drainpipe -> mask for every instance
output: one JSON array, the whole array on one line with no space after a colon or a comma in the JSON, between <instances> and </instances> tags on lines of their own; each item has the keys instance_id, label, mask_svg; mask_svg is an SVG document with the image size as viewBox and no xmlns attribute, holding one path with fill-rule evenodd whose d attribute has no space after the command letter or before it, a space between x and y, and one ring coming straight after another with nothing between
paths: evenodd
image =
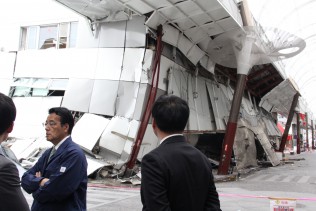
<instances>
[{"instance_id":1,"label":"drainpipe","mask_svg":"<svg viewBox=\"0 0 316 211\"><path fill-rule=\"evenodd\" d=\"M298 92L294 95L293 100L290 109L286 124L286 126L283 134L282 137L279 149L278 151L283 153L287 139L289 130L291 125L292 120L294 116L295 111L295 107L297 106L298 99L300 95Z\"/></svg>"},{"instance_id":2,"label":"drainpipe","mask_svg":"<svg viewBox=\"0 0 316 211\"><path fill-rule=\"evenodd\" d=\"M251 62L250 62L252 46L255 40L250 36L247 35L242 41L242 51L237 51L234 47L237 64L237 83L234 94L229 117L223 142L221 156L218 171L218 175L227 175L230 166L231 158L235 136L237 128L237 125L242 98L246 83L247 79L247 75L252 66ZM241 13L243 20L244 25L247 26L251 25L251 17L247 6L247 2L241 2Z\"/></svg>"},{"instance_id":3,"label":"drainpipe","mask_svg":"<svg viewBox=\"0 0 316 211\"><path fill-rule=\"evenodd\" d=\"M160 67L160 62L162 50L162 25L159 25L157 29L157 30L156 53L151 65L152 73L152 81L148 98L145 111L144 112L141 120L139 129L132 150L129 161L128 160L127 167L127 171L131 171L133 168L135 164L140 148L147 127L151 114L151 108L155 100L157 91L158 90L158 86Z\"/></svg>"},{"instance_id":4,"label":"drainpipe","mask_svg":"<svg viewBox=\"0 0 316 211\"><path fill-rule=\"evenodd\" d=\"M299 112L296 112L297 120L297 154L300 154L300 140L301 142L300 137L300 119Z\"/></svg>"},{"instance_id":5,"label":"drainpipe","mask_svg":"<svg viewBox=\"0 0 316 211\"><path fill-rule=\"evenodd\" d=\"M307 112L305 113L306 119L306 147L308 151L309 149L309 145L308 130L308 116Z\"/></svg>"}]
</instances>

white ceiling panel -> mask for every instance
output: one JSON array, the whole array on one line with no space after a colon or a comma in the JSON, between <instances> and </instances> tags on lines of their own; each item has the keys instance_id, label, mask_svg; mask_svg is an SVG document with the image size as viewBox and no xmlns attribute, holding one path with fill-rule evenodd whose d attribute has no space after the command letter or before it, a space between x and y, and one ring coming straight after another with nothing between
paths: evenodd
<instances>
[{"instance_id":1,"label":"white ceiling panel","mask_svg":"<svg viewBox=\"0 0 316 211\"><path fill-rule=\"evenodd\" d=\"M186 36L188 36L193 42L194 43L198 43L202 40L208 38L209 38L209 36L206 31L199 27L193 27L195 28L191 28L185 31Z\"/></svg>"},{"instance_id":2,"label":"white ceiling panel","mask_svg":"<svg viewBox=\"0 0 316 211\"><path fill-rule=\"evenodd\" d=\"M188 16L192 16L196 15L201 14L203 13L200 8L196 5L194 1L183 1L181 2L176 4L175 6L181 11Z\"/></svg>"},{"instance_id":3,"label":"white ceiling panel","mask_svg":"<svg viewBox=\"0 0 316 211\"><path fill-rule=\"evenodd\" d=\"M211 23L209 23L202 26L203 30L204 28L210 36L213 36L217 34L223 33L224 31L220 26L213 22Z\"/></svg>"},{"instance_id":4,"label":"white ceiling panel","mask_svg":"<svg viewBox=\"0 0 316 211\"><path fill-rule=\"evenodd\" d=\"M129 1L125 3L125 5L142 14L145 14L150 12L154 10L154 8L150 6L150 5L145 2L147 1L133 0L129 0Z\"/></svg>"},{"instance_id":5,"label":"white ceiling panel","mask_svg":"<svg viewBox=\"0 0 316 211\"><path fill-rule=\"evenodd\" d=\"M226 31L228 31L235 28L239 27L234 20L230 17L223 19L216 22L220 27Z\"/></svg>"}]
</instances>

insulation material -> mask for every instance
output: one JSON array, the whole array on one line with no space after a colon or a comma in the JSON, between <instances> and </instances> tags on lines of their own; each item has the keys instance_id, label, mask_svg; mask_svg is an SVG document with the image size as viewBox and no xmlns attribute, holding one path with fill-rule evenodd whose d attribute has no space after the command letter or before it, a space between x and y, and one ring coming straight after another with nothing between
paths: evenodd
<instances>
[{"instance_id":1,"label":"insulation material","mask_svg":"<svg viewBox=\"0 0 316 211\"><path fill-rule=\"evenodd\" d=\"M135 110L136 103L139 87L139 83L128 82L120 81L119 86L118 93L117 91L116 110L116 115L131 119L133 117Z\"/></svg>"},{"instance_id":2,"label":"insulation material","mask_svg":"<svg viewBox=\"0 0 316 211\"><path fill-rule=\"evenodd\" d=\"M257 166L257 160L256 156L257 154L254 136L253 132L246 127L242 124L242 121L239 121L238 124L238 128L237 128L233 147L234 153L236 160L237 170L243 169L245 168Z\"/></svg>"},{"instance_id":3,"label":"insulation material","mask_svg":"<svg viewBox=\"0 0 316 211\"><path fill-rule=\"evenodd\" d=\"M71 110L83 112L88 112L89 110L90 101L94 84L94 80L88 79L79 79L71 78L69 81L67 89L65 93L64 98L62 104L63 107L66 107Z\"/></svg>"},{"instance_id":4,"label":"insulation material","mask_svg":"<svg viewBox=\"0 0 316 211\"><path fill-rule=\"evenodd\" d=\"M132 124L130 120L126 118L117 116L116 116L111 119L111 120L107 126L102 134L100 139L99 146L100 146L106 149L115 153L120 154L122 153L127 139L133 139L136 137L130 137L130 135L134 136L135 135L133 131L137 130L138 128L138 124Z\"/></svg>"},{"instance_id":5,"label":"insulation material","mask_svg":"<svg viewBox=\"0 0 316 211\"><path fill-rule=\"evenodd\" d=\"M10 136L15 137L23 137L30 138L45 137L45 129L41 123L45 122L48 115L48 110L52 107L59 107L61 103L62 97L12 97L18 112L15 122L14 129Z\"/></svg>"},{"instance_id":6,"label":"insulation material","mask_svg":"<svg viewBox=\"0 0 316 211\"><path fill-rule=\"evenodd\" d=\"M229 100L223 92L221 86L218 85L212 82L207 82L206 84L210 100L211 101L213 114L215 118L216 128L218 130L226 130L226 124L224 120L229 117L230 107L230 102Z\"/></svg>"},{"instance_id":7,"label":"insulation material","mask_svg":"<svg viewBox=\"0 0 316 211\"><path fill-rule=\"evenodd\" d=\"M86 149L87 150L91 152L93 148L99 139L102 133L110 121L110 120L105 118L101 116L96 115L87 113L85 113L78 121L75 125L72 132L72 137L75 142Z\"/></svg>"},{"instance_id":8,"label":"insulation material","mask_svg":"<svg viewBox=\"0 0 316 211\"><path fill-rule=\"evenodd\" d=\"M96 80L94 81L93 90L91 96L91 101L89 107L89 112L92 113L105 115L110 116L114 116L115 114L116 100L118 92L119 82L120 81L104 80Z\"/></svg>"},{"instance_id":9,"label":"insulation material","mask_svg":"<svg viewBox=\"0 0 316 211\"><path fill-rule=\"evenodd\" d=\"M123 68L120 80L123 81L140 82L142 70L142 63L145 49L143 48L137 49L131 48L127 48L125 51L124 61L123 64Z\"/></svg>"}]
</instances>

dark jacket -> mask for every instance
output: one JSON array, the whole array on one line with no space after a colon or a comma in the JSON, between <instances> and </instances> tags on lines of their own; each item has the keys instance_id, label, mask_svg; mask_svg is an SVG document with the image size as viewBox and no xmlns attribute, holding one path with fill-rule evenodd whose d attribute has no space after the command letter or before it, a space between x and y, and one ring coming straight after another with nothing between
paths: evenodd
<instances>
[{"instance_id":1,"label":"dark jacket","mask_svg":"<svg viewBox=\"0 0 316 211\"><path fill-rule=\"evenodd\" d=\"M214 183L211 165L206 156L197 149L186 142L184 136L174 136L168 138L161 143L161 145L143 157L141 168L142 177L141 190L141 198L144 211L208 211L220 211L220 204L217 191Z\"/></svg>"},{"instance_id":2,"label":"dark jacket","mask_svg":"<svg viewBox=\"0 0 316 211\"><path fill-rule=\"evenodd\" d=\"M31 210L36 211L85 211L86 209L87 174L87 161L82 149L77 144L72 141L71 136L63 142L48 162L48 159L51 149L46 150L35 165L22 176L22 186L27 193L32 193L34 199ZM49 178L49 181L43 186L39 188L40 181L44 178ZM40 171L42 175L42 178L35 177L35 173Z\"/></svg>"},{"instance_id":3,"label":"dark jacket","mask_svg":"<svg viewBox=\"0 0 316 211\"><path fill-rule=\"evenodd\" d=\"M25 198L21 190L19 174L17 169L14 163L6 158L3 154L0 153L0 211L29 211L29 207Z\"/></svg>"}]
</instances>

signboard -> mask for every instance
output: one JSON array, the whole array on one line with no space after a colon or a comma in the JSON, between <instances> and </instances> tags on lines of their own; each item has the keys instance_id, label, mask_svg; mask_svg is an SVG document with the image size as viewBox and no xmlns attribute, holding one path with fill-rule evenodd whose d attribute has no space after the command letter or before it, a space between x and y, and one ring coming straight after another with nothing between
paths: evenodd
<instances>
[{"instance_id":1,"label":"signboard","mask_svg":"<svg viewBox=\"0 0 316 211\"><path fill-rule=\"evenodd\" d=\"M274 198L270 197L270 211L294 211L296 207L296 199L286 198Z\"/></svg>"}]
</instances>

